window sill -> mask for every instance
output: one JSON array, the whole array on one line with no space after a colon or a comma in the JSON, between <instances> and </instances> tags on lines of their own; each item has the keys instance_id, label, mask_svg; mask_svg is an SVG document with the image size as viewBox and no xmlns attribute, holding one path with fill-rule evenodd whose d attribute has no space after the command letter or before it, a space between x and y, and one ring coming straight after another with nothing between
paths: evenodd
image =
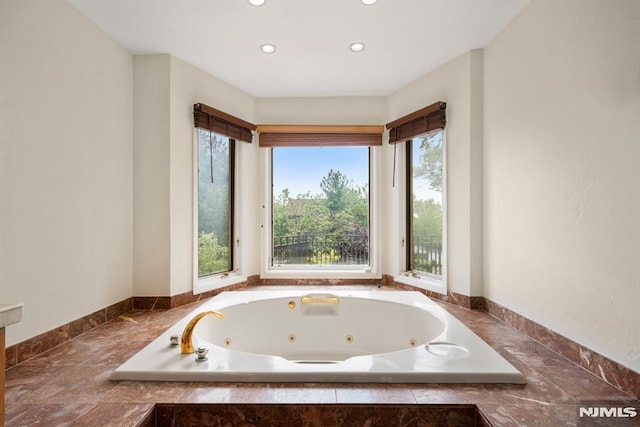
<instances>
[{"instance_id":1,"label":"window sill","mask_svg":"<svg viewBox=\"0 0 640 427\"><path fill-rule=\"evenodd\" d=\"M247 277L243 275L235 273L232 273L228 275L217 275L196 280L193 287L193 294L195 295L233 285L248 281Z\"/></svg>"},{"instance_id":2,"label":"window sill","mask_svg":"<svg viewBox=\"0 0 640 427\"><path fill-rule=\"evenodd\" d=\"M412 286L444 295L446 295L447 291L446 286L444 280L439 280L424 276L414 277L407 276L402 274L394 276L394 281L400 283Z\"/></svg>"},{"instance_id":3,"label":"window sill","mask_svg":"<svg viewBox=\"0 0 640 427\"><path fill-rule=\"evenodd\" d=\"M354 279L380 279L381 275L370 268L346 268L342 269L330 268L319 268L315 269L299 268L284 268L272 268L262 272L261 277L269 279Z\"/></svg>"}]
</instances>

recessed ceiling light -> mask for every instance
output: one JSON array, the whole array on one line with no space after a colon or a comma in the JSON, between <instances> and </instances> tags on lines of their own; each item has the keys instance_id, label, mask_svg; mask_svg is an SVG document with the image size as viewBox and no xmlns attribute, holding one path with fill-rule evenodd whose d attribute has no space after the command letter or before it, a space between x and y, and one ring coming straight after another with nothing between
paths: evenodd
<instances>
[{"instance_id":1,"label":"recessed ceiling light","mask_svg":"<svg viewBox=\"0 0 640 427\"><path fill-rule=\"evenodd\" d=\"M360 52L364 50L365 46L365 44L361 42L354 42L349 45L349 49L353 52Z\"/></svg>"},{"instance_id":2,"label":"recessed ceiling light","mask_svg":"<svg viewBox=\"0 0 640 427\"><path fill-rule=\"evenodd\" d=\"M260 49L263 53L270 54L274 53L276 50L276 46L272 44L262 44L261 46L260 44Z\"/></svg>"},{"instance_id":3,"label":"recessed ceiling light","mask_svg":"<svg viewBox=\"0 0 640 427\"><path fill-rule=\"evenodd\" d=\"M371 5L375 4L377 0L361 0L364 5Z\"/></svg>"},{"instance_id":4,"label":"recessed ceiling light","mask_svg":"<svg viewBox=\"0 0 640 427\"><path fill-rule=\"evenodd\" d=\"M249 0L250 3L255 6L260 6L264 4L265 2L265 0ZM366 1L370 1L372 0L368 0ZM365 0L363 0L364 3Z\"/></svg>"}]
</instances>

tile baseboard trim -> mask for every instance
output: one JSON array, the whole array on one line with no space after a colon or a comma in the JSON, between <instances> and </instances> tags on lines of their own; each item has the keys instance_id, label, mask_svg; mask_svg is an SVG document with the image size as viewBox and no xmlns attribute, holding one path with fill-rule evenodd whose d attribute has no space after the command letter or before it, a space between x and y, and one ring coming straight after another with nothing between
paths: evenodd
<instances>
[{"instance_id":1,"label":"tile baseboard trim","mask_svg":"<svg viewBox=\"0 0 640 427\"><path fill-rule=\"evenodd\" d=\"M558 333L535 322L495 302L483 297L483 310L492 316L535 340L579 366L619 389L640 398L640 374L623 365L608 358Z\"/></svg>"},{"instance_id":2,"label":"tile baseboard trim","mask_svg":"<svg viewBox=\"0 0 640 427\"><path fill-rule=\"evenodd\" d=\"M246 287L256 285L259 281L259 275L248 276L247 281L232 285L195 295L190 291L172 296L133 296L133 308L136 309L164 310L178 307L192 303L205 300L217 295L222 292L245 289Z\"/></svg>"},{"instance_id":3,"label":"tile baseboard trim","mask_svg":"<svg viewBox=\"0 0 640 427\"><path fill-rule=\"evenodd\" d=\"M448 290L446 295L405 284L395 281L391 275L383 275L382 282L383 285L403 290L417 291L433 299L455 305L470 309L477 309L485 311L485 306L484 297L472 296L461 294Z\"/></svg>"},{"instance_id":4,"label":"tile baseboard trim","mask_svg":"<svg viewBox=\"0 0 640 427\"><path fill-rule=\"evenodd\" d=\"M19 343L6 348L6 362L5 369L8 369L20 363L22 363L61 344L74 338L83 333L112 320L133 310L133 299L131 297L94 312L49 331L43 333Z\"/></svg>"}]
</instances>

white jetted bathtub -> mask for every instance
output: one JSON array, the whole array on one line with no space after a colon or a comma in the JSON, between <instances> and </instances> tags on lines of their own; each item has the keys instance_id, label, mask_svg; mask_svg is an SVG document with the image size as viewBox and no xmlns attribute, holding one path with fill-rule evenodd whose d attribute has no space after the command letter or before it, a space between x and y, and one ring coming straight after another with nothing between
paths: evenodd
<instances>
[{"instance_id":1,"label":"white jetted bathtub","mask_svg":"<svg viewBox=\"0 0 640 427\"><path fill-rule=\"evenodd\" d=\"M419 292L393 291L336 291L329 294L304 291L239 291L221 293L188 315L114 371L110 378L114 380L202 381L238 382L366 382L399 383L525 383L523 375L457 319ZM189 321L199 314L213 310L225 316L207 315L200 319L192 330L193 347L200 350L201 354L182 354L180 345L171 347L171 335L181 337Z\"/></svg>"}]
</instances>

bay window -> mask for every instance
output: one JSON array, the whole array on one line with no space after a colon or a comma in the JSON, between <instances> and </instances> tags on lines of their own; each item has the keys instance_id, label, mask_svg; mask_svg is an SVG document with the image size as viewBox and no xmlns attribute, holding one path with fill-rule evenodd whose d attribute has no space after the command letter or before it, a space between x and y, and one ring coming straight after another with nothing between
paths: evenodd
<instances>
[{"instance_id":1,"label":"bay window","mask_svg":"<svg viewBox=\"0 0 640 427\"><path fill-rule=\"evenodd\" d=\"M197 270L198 278L233 270L233 247L231 243L233 238L234 147L235 141L226 136L202 129L198 129L198 150L197 154L198 176L197 185L198 189L197 236Z\"/></svg>"},{"instance_id":2,"label":"bay window","mask_svg":"<svg viewBox=\"0 0 640 427\"><path fill-rule=\"evenodd\" d=\"M431 133L413 138L407 141L406 155L407 172L406 195L407 205L406 232L407 238L406 252L407 270L419 274L425 274L441 280L443 263L443 216L444 208L443 185L443 131L439 130Z\"/></svg>"},{"instance_id":3,"label":"bay window","mask_svg":"<svg viewBox=\"0 0 640 427\"><path fill-rule=\"evenodd\" d=\"M247 122L203 104L195 104L193 113L195 130L193 195L194 205L193 262L194 293L202 292L247 279L238 273L242 268L238 254L240 240L239 239L236 203L236 181L238 177L236 161L237 142L251 143L255 126Z\"/></svg>"},{"instance_id":4,"label":"bay window","mask_svg":"<svg viewBox=\"0 0 640 427\"><path fill-rule=\"evenodd\" d=\"M272 173L273 179L271 203L272 209L272 241L271 266L280 266L296 264L307 265L369 265L369 212L369 147L350 146L346 147L273 147L272 152Z\"/></svg>"},{"instance_id":5,"label":"bay window","mask_svg":"<svg viewBox=\"0 0 640 427\"><path fill-rule=\"evenodd\" d=\"M398 218L398 232L401 244L395 279L400 282L446 294L447 261L446 204L446 141L444 129L446 122L446 102L437 102L387 124L389 132L389 143L394 145L394 153L399 151L404 154L404 169L398 174L404 177L397 187L396 194L401 206ZM394 168L396 164L394 155Z\"/></svg>"},{"instance_id":6,"label":"bay window","mask_svg":"<svg viewBox=\"0 0 640 427\"><path fill-rule=\"evenodd\" d=\"M380 148L383 128L379 126L284 126L258 126L264 180L263 197L263 260L261 272L262 277L282 277L309 278L320 277L335 278L380 277L377 246L379 239L378 203Z\"/></svg>"}]
</instances>

